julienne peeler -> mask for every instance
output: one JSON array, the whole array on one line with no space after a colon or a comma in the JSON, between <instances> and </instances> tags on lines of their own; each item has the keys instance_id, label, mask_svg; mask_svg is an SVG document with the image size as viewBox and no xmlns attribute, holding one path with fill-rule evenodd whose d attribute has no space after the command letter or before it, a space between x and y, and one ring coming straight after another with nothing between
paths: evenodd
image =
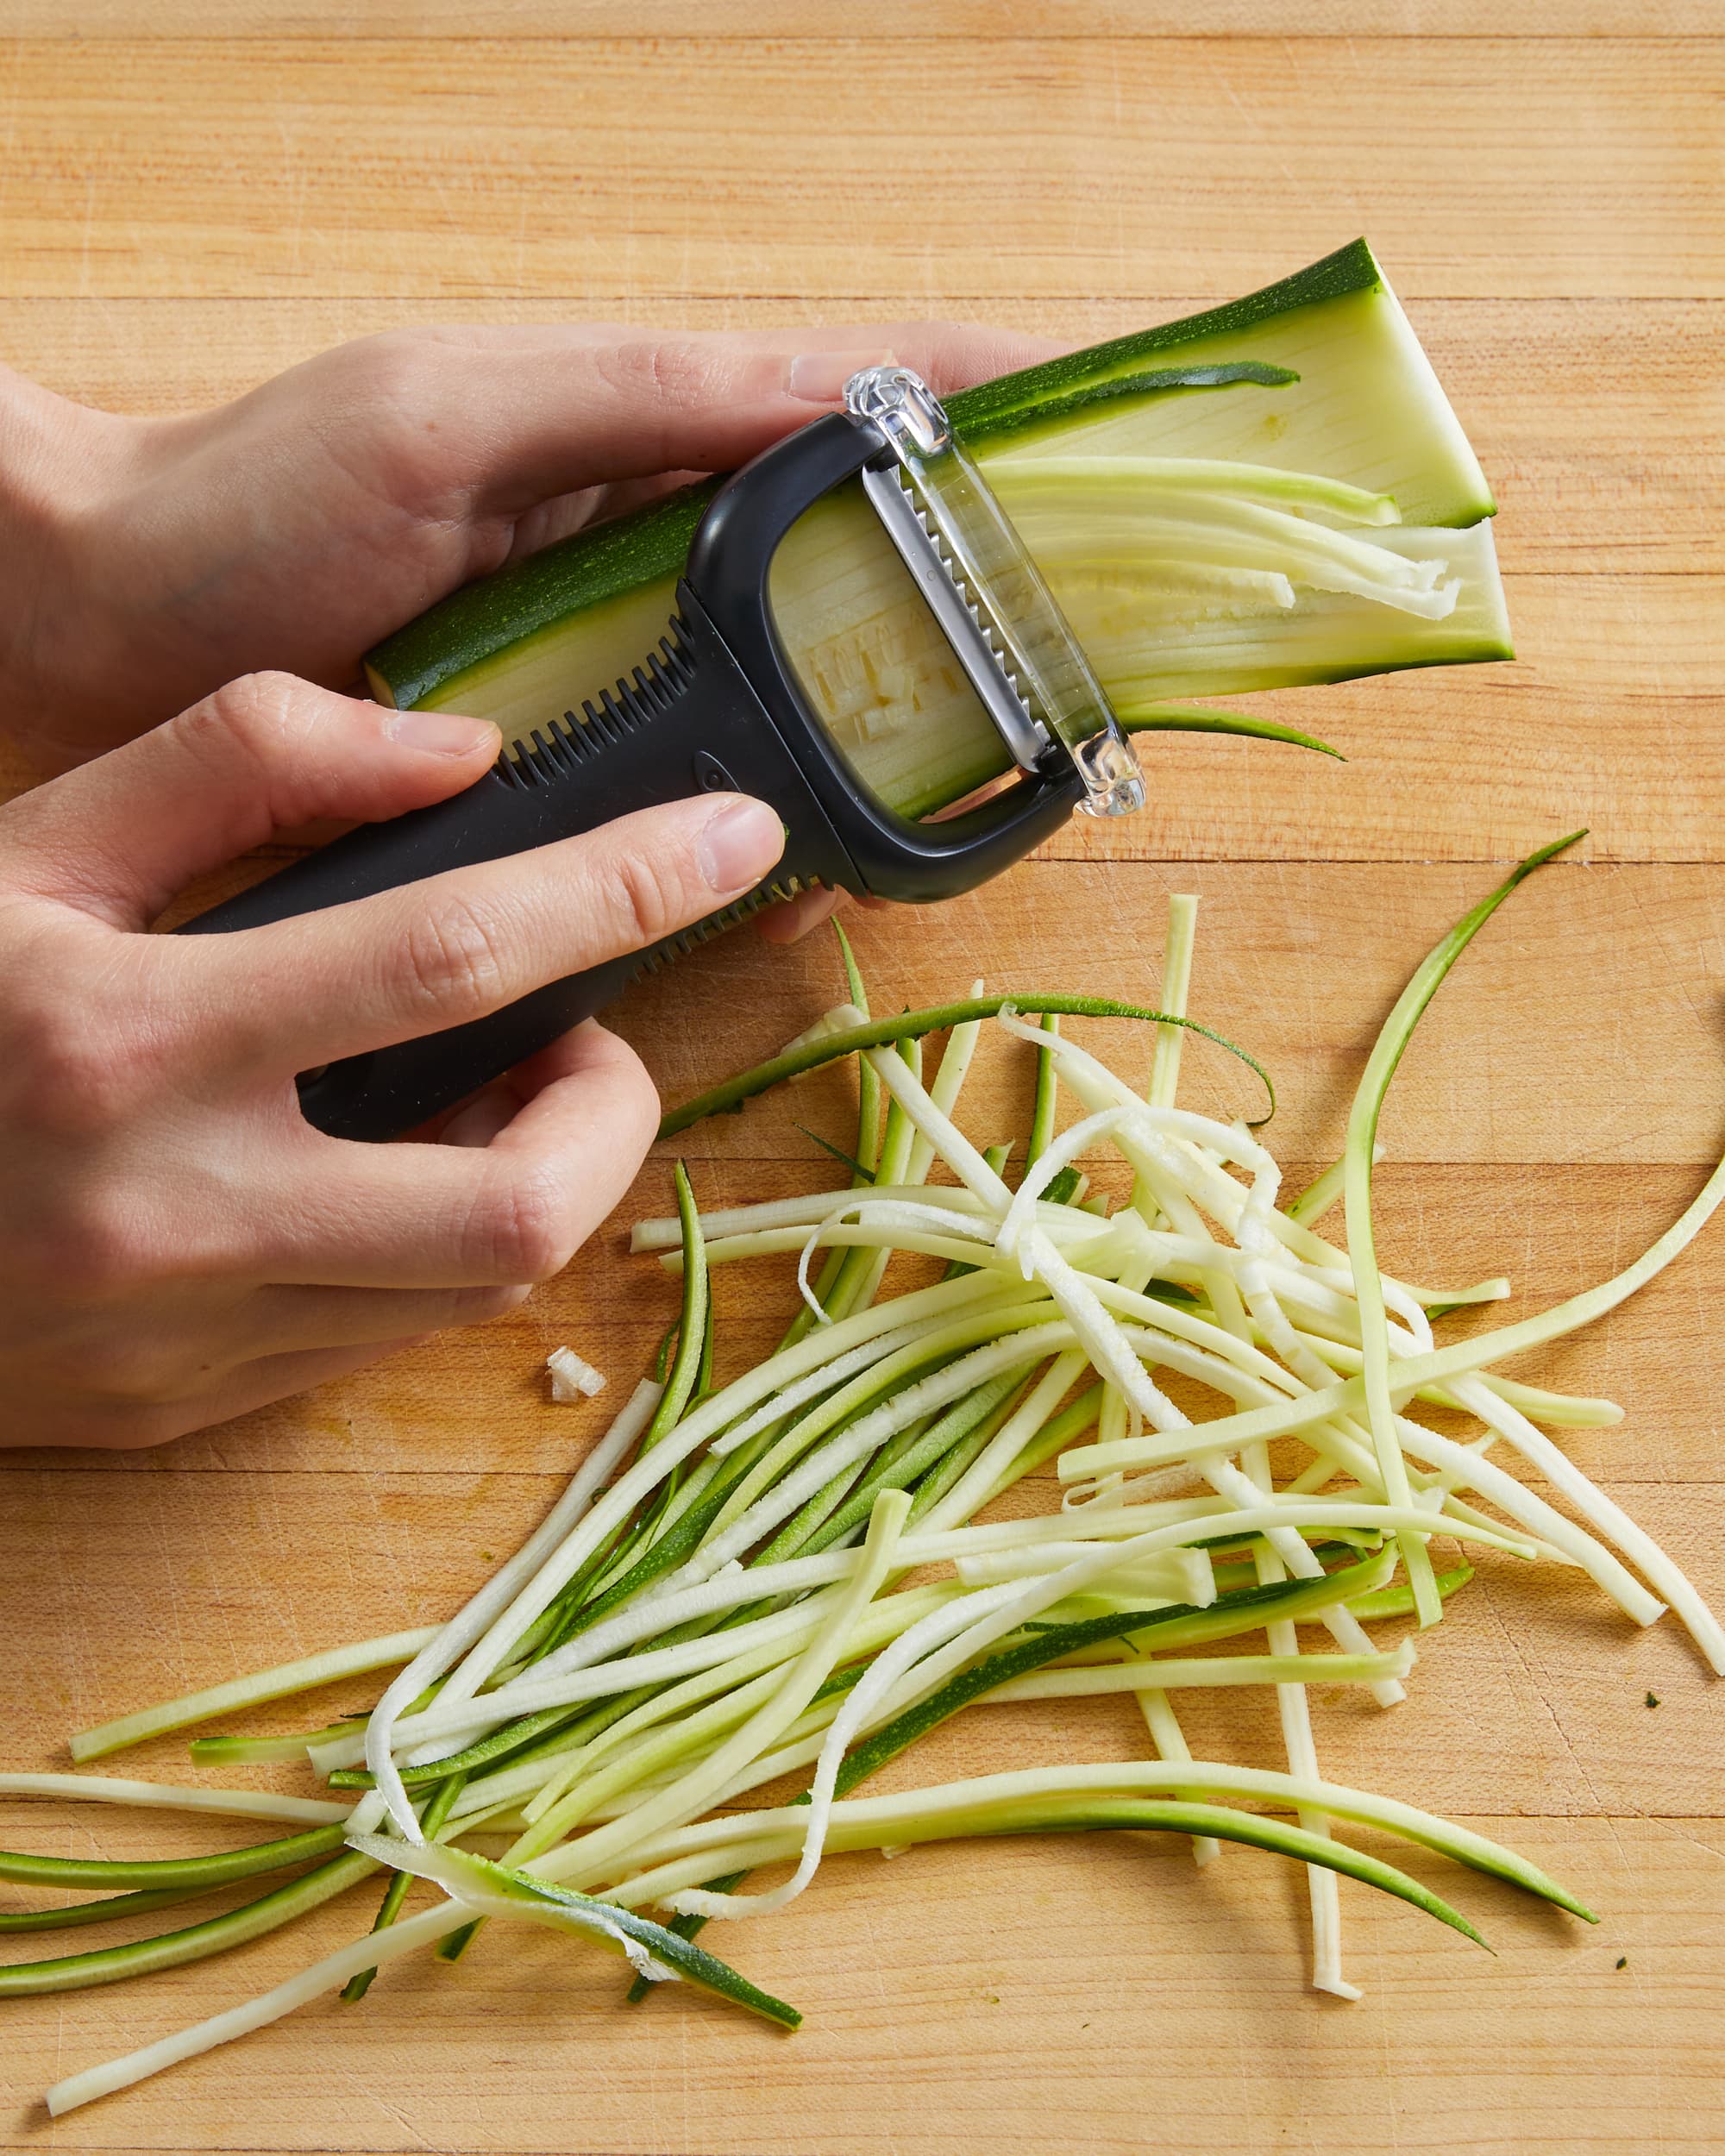
<instances>
[{"instance_id":1,"label":"julienne peeler","mask_svg":"<svg viewBox=\"0 0 1725 2156\"><path fill-rule=\"evenodd\" d=\"M179 933L226 932L274 922L565 838L636 810L704 790L747 792L772 805L787 825L787 847L772 878L740 900L656 945L541 988L486 1018L330 1064L298 1080L303 1112L324 1131L347 1139L387 1140L459 1100L612 1002L628 983L773 900L816 883L912 904L947 899L978 885L1020 859L1077 811L1109 817L1142 807L1145 782L1107 699L1046 583L926 384L909 368L880 366L851 377L840 411L812 422L762 454L720 487L696 531L666 636L630 678L503 755L486 777L453 799L352 832L184 925ZM912 823L888 809L858 780L813 707L775 630L768 593L772 557L787 531L824 493L856 476L1021 775L982 805L938 821Z\"/></svg>"}]
</instances>

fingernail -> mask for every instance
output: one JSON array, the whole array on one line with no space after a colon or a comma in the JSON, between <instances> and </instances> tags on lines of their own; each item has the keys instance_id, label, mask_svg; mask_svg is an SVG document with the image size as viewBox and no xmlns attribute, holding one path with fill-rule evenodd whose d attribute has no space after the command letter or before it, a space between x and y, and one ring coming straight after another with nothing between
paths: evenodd
<instances>
[{"instance_id":1,"label":"fingernail","mask_svg":"<svg viewBox=\"0 0 1725 2156\"><path fill-rule=\"evenodd\" d=\"M809 402L824 405L839 402L845 384L852 374L871 367L892 364L891 353L877 348L848 352L820 352L800 354L793 359L787 379L790 394Z\"/></svg>"},{"instance_id":2,"label":"fingernail","mask_svg":"<svg viewBox=\"0 0 1725 2156\"><path fill-rule=\"evenodd\" d=\"M398 745L419 752L453 756L469 755L487 746L496 748L498 731L490 722L448 712L407 710L394 713L386 723L386 731Z\"/></svg>"},{"instance_id":3,"label":"fingernail","mask_svg":"<svg viewBox=\"0 0 1725 2156\"><path fill-rule=\"evenodd\" d=\"M760 881L781 855L787 833L777 813L760 801L743 799L717 812L704 827L698 840L697 856L702 874L715 893L728 896L749 888Z\"/></svg>"}]
</instances>

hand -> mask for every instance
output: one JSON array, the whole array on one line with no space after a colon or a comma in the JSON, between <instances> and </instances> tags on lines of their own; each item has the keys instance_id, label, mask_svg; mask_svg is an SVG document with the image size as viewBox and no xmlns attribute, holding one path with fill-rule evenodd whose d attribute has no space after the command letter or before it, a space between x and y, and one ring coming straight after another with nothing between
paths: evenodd
<instances>
[{"instance_id":1,"label":"hand","mask_svg":"<svg viewBox=\"0 0 1725 2156\"><path fill-rule=\"evenodd\" d=\"M211 414L161 419L119 418L72 404L0 370L0 549L19 572L0 604L0 717L45 766L64 769L156 724L238 675L276 668L339 689L357 684L363 651L456 586L662 486L663 474L731 468L837 400L847 373L893 355L950 388L1027 364L1053 348L1038 341L942 324L667 337L611 327L453 327L390 332L331 350Z\"/></svg>"},{"instance_id":2,"label":"hand","mask_svg":"<svg viewBox=\"0 0 1725 2156\"><path fill-rule=\"evenodd\" d=\"M298 1112L295 1071L482 1015L548 981L656 941L752 887L779 857L779 818L745 797L705 795L627 818L591 834L322 912L238 933L179 938L144 933L183 883L284 829L318 818L380 818L448 797L480 778L499 749L494 726L448 714L389 711L279 675L238 680L157 730L0 811L0 1444L137 1445L167 1439L352 1369L432 1331L498 1314L556 1272L624 1193L656 1127L656 1090L631 1050L592 1023L579 1029L455 1112L435 1142L368 1147L325 1137Z\"/></svg>"}]
</instances>

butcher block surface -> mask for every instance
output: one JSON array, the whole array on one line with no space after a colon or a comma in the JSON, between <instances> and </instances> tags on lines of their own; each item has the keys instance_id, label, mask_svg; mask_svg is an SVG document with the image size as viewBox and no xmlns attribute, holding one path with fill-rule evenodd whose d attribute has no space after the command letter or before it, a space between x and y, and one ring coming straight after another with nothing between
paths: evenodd
<instances>
[{"instance_id":1,"label":"butcher block surface","mask_svg":"<svg viewBox=\"0 0 1725 2156\"><path fill-rule=\"evenodd\" d=\"M868 14L809 0L504 0L490 9L280 0L0 0L0 358L76 398L153 413L217 402L335 341L400 322L591 319L725 327L953 314L1088 341L1247 291L1365 232L1397 286L1492 479L1517 661L1258 699L1346 752L1343 767L1270 743L1169 736L1149 748L1150 814L1068 832L1010 876L941 910L856 916L855 938L882 1008L994 985L1154 999L1167 894L1201 897L1193 1009L1272 1069L1283 1102L1270 1134L1292 1179L1333 1157L1372 1032L1427 944L1525 849L1582 824L1590 835L1495 918L1430 1011L1384 1117L1381 1250L1404 1277L1511 1276L1521 1311L1606 1277L1681 1210L1725 1142L1725 555L1719 508L1725 469L1725 36L1700 0L1169 4L896 0ZM260 1990L370 1921L369 1888L248 1949L137 1984L0 2004L0 2134L6 2147L189 2152L580 2152L582 2156L1270 2156L1270 2151L1697 2153L1725 2147L1725 1698L1672 1620L1638 1633L1574 1574L1487 1557L1388 1714L1352 1691L1315 1701L1325 1771L1466 1821L1553 1871L1600 1913L1594 1928L1420 1852L1404 1860L1479 1923L1494 1956L1360 1885L1341 1886L1352 2006L1308 1990L1304 1880L1291 1864L1238 1849L1201 1873L1173 1838L1078 1835L834 1858L794 1907L726 1934L723 1950L807 2016L792 2037L685 1992L625 2009L613 1963L537 1931L485 1934L461 1964L398 1963L357 2008L336 2000L55 2124L44 2086ZM166 1695L450 1612L527 1531L643 1366L674 1307L674 1282L625 1247L628 1219L668 1207L665 1148L591 1247L514 1316L154 1452L0 1452L0 1632L8 1673L0 1769L65 1768L68 1733ZM1624 1403L1621 1426L1569 1432L1573 1456L1725 1602L1719 1329L1725 1234L1716 1226L1642 1296L1517 1372ZM630 995L615 1016L671 1101L781 1044L837 996L830 939L779 952L745 933ZM793 1123L844 1138L845 1081L830 1075L678 1141L709 1203L825 1185L833 1168ZM1019 1763L1141 1755L1131 1704L1102 1698L962 1716L891 1771L900 1787ZM0 1845L78 1854L154 1855L256 1838L243 1827L0 1800ZM1238 1689L1182 1700L1199 1755L1277 1764L1273 1703ZM789 1310L783 1275L750 1267L719 1281L720 1357L739 1368ZM1026 1070L1003 1044L974 1081L979 1137L1023 1128ZM566 1341L612 1377L597 1404L553 1405L543 1358ZM1190 1099L1232 1112L1250 1098L1220 1056L1191 1052ZM183 1740L115 1761L116 1771L187 1779ZM367 1704L364 1680L308 1700L307 1720ZM85 1932L12 1941L7 1959L91 1944ZM222 1726L293 1727L292 1705ZM233 1777L310 1791L290 1769Z\"/></svg>"}]
</instances>

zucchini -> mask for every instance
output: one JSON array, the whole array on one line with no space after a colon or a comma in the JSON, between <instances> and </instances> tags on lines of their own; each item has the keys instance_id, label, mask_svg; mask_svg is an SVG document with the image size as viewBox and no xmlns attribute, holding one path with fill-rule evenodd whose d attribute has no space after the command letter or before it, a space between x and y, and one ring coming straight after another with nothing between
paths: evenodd
<instances>
[{"instance_id":1,"label":"zucchini","mask_svg":"<svg viewBox=\"0 0 1725 2156\"><path fill-rule=\"evenodd\" d=\"M1478 464L1396 299L1363 240L1246 299L1005 377L947 399L955 424L1007 501L1130 729L1235 722L1171 708L1170 699L1239 693L1408 667L1511 656L1490 524L1495 505ZM496 719L510 740L523 739L626 675L664 635L689 541L718 481L706 481L568 540L456 592L380 645L367 661L373 692L384 703L461 710ZM775 561L770 590L778 627L813 702L867 783L906 815L926 814L1004 770L1005 751L858 489L828 496L794 526Z\"/></svg>"}]
</instances>

